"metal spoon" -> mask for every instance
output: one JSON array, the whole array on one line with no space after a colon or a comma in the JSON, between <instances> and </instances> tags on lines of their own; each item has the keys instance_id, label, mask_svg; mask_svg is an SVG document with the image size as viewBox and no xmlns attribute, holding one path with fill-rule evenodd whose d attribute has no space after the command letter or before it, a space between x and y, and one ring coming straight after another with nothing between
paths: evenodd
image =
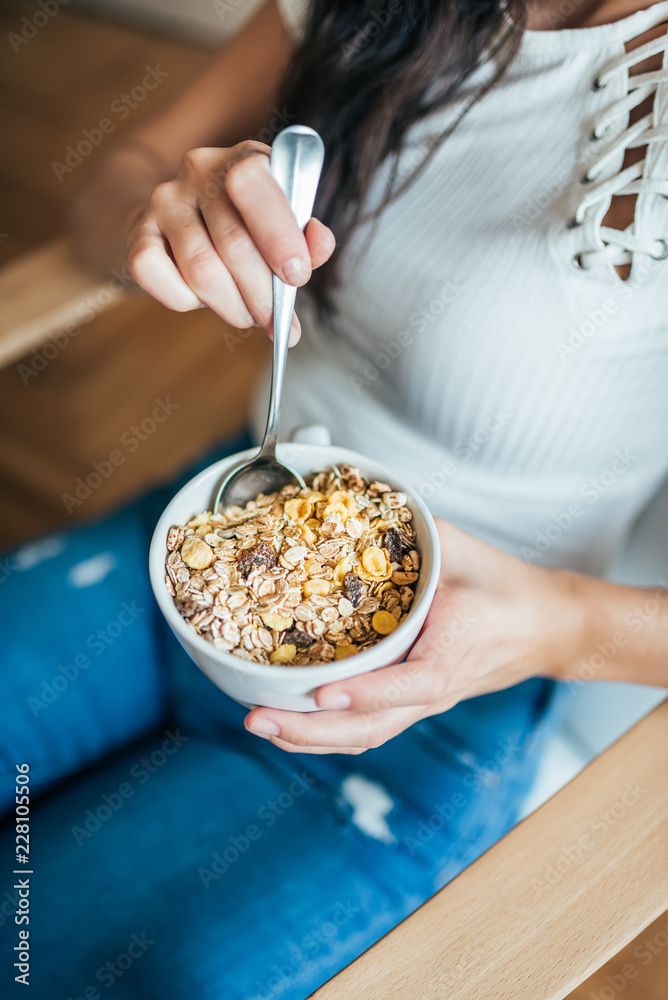
<instances>
[{"instance_id":1,"label":"metal spoon","mask_svg":"<svg viewBox=\"0 0 668 1000\"><path fill-rule=\"evenodd\" d=\"M263 442L256 457L250 462L234 468L223 481L216 494L213 511L217 511L219 506L243 506L261 493L270 494L293 482L304 489L305 483L298 473L279 462L276 456L276 447L289 338L297 288L286 284L274 274L273 279L273 355L271 389L268 416ZM311 216L324 158L324 145L319 135L311 128L297 125L288 127L277 135L271 150L270 163L272 174L287 196L300 228L304 229Z\"/></svg>"}]
</instances>

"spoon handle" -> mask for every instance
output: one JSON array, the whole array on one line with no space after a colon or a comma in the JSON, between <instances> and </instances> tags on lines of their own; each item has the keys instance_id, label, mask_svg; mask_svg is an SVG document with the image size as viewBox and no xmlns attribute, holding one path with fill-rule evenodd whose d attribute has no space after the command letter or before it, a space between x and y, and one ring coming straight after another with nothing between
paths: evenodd
<instances>
[{"instance_id":1,"label":"spoon handle","mask_svg":"<svg viewBox=\"0 0 668 1000\"><path fill-rule=\"evenodd\" d=\"M270 162L272 174L286 195L299 225L303 230L311 216L324 159L324 145L319 135L311 128L296 125L288 127L277 135L272 147ZM258 456L274 456L279 426L282 394L291 324L297 289L293 286L285 284L274 274L273 279L273 355L271 387L268 416L264 439Z\"/></svg>"}]
</instances>

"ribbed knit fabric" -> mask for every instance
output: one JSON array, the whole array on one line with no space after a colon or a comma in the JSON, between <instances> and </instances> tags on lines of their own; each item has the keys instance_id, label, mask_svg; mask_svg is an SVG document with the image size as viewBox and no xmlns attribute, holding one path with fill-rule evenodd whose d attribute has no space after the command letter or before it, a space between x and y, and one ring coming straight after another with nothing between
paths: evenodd
<instances>
[{"instance_id":1,"label":"ribbed knit fabric","mask_svg":"<svg viewBox=\"0 0 668 1000\"><path fill-rule=\"evenodd\" d=\"M297 306L304 330L302 342L289 356L282 428L285 437L294 426L317 422L329 425L334 441L375 458L413 482L434 513L542 565L564 565L599 575L668 471L668 259L657 260L668 232L668 78L648 85L655 94L651 141L631 232L646 249L617 259L632 259L631 279L621 280L609 252L586 258L588 251L604 249L600 226L611 197L587 209L584 224L568 229L581 201L593 188L580 179L627 127L628 111L619 116L611 137L591 138L597 123L629 90L628 66L613 70L626 42L668 19L668 1L615 23L593 28L525 33L518 55L500 83L473 107L411 186L385 209L375 230L361 229L343 258L336 316L323 322L302 293ZM441 132L494 67L486 66L474 75L456 103L413 129L399 171L407 176L422 158L425 136ZM596 177L596 183L620 174L623 147ZM293 30L305 5L282 0ZM369 203L384 190L387 166L380 173ZM601 90L591 86L609 67L613 69ZM589 269L574 266L581 251ZM257 425L265 419L259 404Z\"/></svg>"}]
</instances>

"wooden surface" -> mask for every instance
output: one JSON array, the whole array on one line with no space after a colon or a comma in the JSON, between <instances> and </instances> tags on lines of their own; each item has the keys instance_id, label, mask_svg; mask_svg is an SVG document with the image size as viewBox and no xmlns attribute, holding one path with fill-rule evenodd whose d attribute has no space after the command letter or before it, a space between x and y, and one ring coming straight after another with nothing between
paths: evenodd
<instances>
[{"instance_id":1,"label":"wooden surface","mask_svg":"<svg viewBox=\"0 0 668 1000\"><path fill-rule=\"evenodd\" d=\"M614 1000L623 993L623 1000L668 1000L668 909L644 930L607 963L572 992L566 1000Z\"/></svg>"},{"instance_id":2,"label":"wooden surface","mask_svg":"<svg viewBox=\"0 0 668 1000\"><path fill-rule=\"evenodd\" d=\"M394 930L312 995L314 1000L560 1000L633 939L668 907L668 708L667 700L578 775L575 779ZM623 997L632 1000L634 984L628 984ZM589 846L577 850L580 837L588 837Z\"/></svg>"},{"instance_id":3,"label":"wooden surface","mask_svg":"<svg viewBox=\"0 0 668 1000\"><path fill-rule=\"evenodd\" d=\"M120 303L127 292L122 280L100 281L85 270L78 261L69 238L62 236L12 261L0 270L0 368L17 361L32 349L41 345L50 337L63 332L76 335L95 316Z\"/></svg>"}]
</instances>

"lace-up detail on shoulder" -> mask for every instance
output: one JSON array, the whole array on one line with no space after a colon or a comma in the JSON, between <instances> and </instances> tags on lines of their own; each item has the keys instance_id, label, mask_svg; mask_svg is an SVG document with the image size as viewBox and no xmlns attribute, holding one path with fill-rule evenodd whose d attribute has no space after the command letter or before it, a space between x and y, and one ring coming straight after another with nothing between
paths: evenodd
<instances>
[{"instance_id":1,"label":"lace-up detail on shoulder","mask_svg":"<svg viewBox=\"0 0 668 1000\"><path fill-rule=\"evenodd\" d=\"M635 220L622 230L605 224L605 208L617 196L657 195L668 199L668 170L663 177L648 176L646 172L647 157L654 144L668 143L668 116L660 122L656 95L661 84L668 84L668 31L663 31L660 35L614 59L592 82L592 90L597 91L605 89L617 74L624 73L653 57L664 54L661 68L628 76L629 89L627 94L613 102L596 120L590 139L601 148L594 151L588 167L580 182L588 189L579 201L571 226L584 225L590 213L604 212L593 233L597 246L585 248L574 256L575 266L586 270L601 262L607 262L617 267L631 264L633 253L645 254L656 260L668 259L668 234L639 235L635 230ZM634 161L623 165L610 176L610 170L625 157ZM646 152L642 158L629 156L629 151L645 148ZM642 103L653 105L635 121L633 112L643 111Z\"/></svg>"}]
</instances>

